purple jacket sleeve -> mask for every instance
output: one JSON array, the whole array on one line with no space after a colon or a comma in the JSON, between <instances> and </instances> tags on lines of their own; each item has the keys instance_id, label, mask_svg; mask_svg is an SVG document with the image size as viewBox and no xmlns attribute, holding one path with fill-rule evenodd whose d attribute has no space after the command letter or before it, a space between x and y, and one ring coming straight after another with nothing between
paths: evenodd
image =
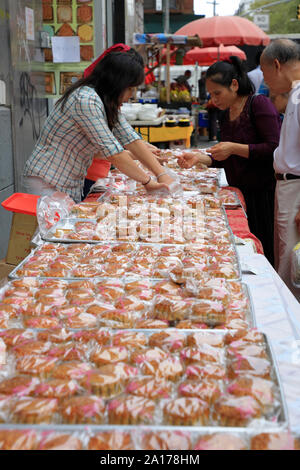
<instances>
[{"instance_id":1,"label":"purple jacket sleeve","mask_svg":"<svg viewBox=\"0 0 300 470\"><path fill-rule=\"evenodd\" d=\"M271 101L265 95L257 95L252 102L252 115L256 131L259 136L259 140L263 143L249 144L249 159L254 160L258 159L261 161L264 159L269 159L279 144L280 130L281 124L279 114Z\"/></svg>"}]
</instances>

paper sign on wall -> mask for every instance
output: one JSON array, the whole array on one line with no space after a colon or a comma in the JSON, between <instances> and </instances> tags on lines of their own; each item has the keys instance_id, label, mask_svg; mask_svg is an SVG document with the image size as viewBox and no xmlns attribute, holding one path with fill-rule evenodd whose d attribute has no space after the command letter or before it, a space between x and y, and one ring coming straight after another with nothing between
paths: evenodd
<instances>
[{"instance_id":1,"label":"paper sign on wall","mask_svg":"<svg viewBox=\"0 0 300 470\"><path fill-rule=\"evenodd\" d=\"M80 62L80 51L79 36L74 36L72 37L52 37L52 43L53 63Z\"/></svg>"},{"instance_id":2,"label":"paper sign on wall","mask_svg":"<svg viewBox=\"0 0 300 470\"><path fill-rule=\"evenodd\" d=\"M25 6L25 10L26 30L26 39L29 40L33 40L35 39L34 28L34 13L33 9L26 7Z\"/></svg>"}]
</instances>

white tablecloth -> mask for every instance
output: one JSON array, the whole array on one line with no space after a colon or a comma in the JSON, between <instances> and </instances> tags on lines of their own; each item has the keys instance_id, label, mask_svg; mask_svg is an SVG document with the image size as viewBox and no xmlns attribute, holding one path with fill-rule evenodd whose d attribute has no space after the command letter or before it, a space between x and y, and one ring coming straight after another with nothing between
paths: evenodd
<instances>
[{"instance_id":1,"label":"white tablecloth","mask_svg":"<svg viewBox=\"0 0 300 470\"><path fill-rule=\"evenodd\" d=\"M256 275L250 274L243 274L243 280L249 287L253 302L257 325L258 329L267 335L271 343L276 356L280 375L287 404L291 429L300 431L300 305L264 256L257 254L253 254L242 246L237 248L242 265L246 264L249 267L254 269L257 273Z\"/></svg>"}]
</instances>

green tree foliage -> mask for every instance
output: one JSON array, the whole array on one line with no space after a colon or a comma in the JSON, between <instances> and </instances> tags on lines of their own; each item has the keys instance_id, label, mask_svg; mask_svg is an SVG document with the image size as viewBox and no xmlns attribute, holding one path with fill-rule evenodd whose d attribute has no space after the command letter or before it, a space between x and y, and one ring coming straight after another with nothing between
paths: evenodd
<instances>
[{"instance_id":1,"label":"green tree foliage","mask_svg":"<svg viewBox=\"0 0 300 470\"><path fill-rule=\"evenodd\" d=\"M270 34L285 34L300 33L300 20L297 20L297 7L300 3L300 0L292 0L289 2L277 5L255 12L255 14L264 13L269 12L270 16L270 30L267 32ZM267 4L276 0L258 0L251 5L251 10ZM246 17L250 20L253 19L249 16Z\"/></svg>"}]
</instances>

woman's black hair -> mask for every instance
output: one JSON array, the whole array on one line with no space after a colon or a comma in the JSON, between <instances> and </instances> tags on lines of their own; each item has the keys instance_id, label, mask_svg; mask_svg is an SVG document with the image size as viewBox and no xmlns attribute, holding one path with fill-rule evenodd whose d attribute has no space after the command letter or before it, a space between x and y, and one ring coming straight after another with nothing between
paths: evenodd
<instances>
[{"instance_id":1,"label":"woman's black hair","mask_svg":"<svg viewBox=\"0 0 300 470\"><path fill-rule=\"evenodd\" d=\"M249 95L255 92L254 86L248 76L244 65L240 58L236 56L230 56L230 62L224 61L217 62L208 68L206 75L206 79L209 79L215 83L219 84L225 87L229 88L231 84L233 79L237 80L239 87L237 91L237 95L244 96Z\"/></svg>"},{"instance_id":2,"label":"woman's black hair","mask_svg":"<svg viewBox=\"0 0 300 470\"><path fill-rule=\"evenodd\" d=\"M144 65L142 57L133 48L126 52L111 52L104 57L96 66L93 71L88 77L80 79L74 84L70 86L64 94L55 105L61 105L61 110L63 111L69 96L77 89L84 86L89 86L95 89L102 101L104 105L107 117L109 129L113 129L118 120L118 111L120 104L120 97L128 87L136 87L143 83L144 79Z\"/></svg>"}]
</instances>

